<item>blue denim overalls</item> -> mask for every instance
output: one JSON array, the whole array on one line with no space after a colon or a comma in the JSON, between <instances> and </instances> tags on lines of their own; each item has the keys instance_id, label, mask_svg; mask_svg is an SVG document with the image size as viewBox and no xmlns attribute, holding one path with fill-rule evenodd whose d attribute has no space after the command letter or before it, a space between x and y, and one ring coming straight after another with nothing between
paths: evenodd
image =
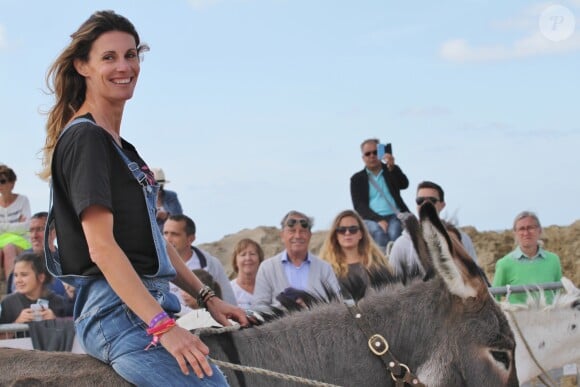
<instances>
[{"instance_id":1,"label":"blue denim overalls","mask_svg":"<svg viewBox=\"0 0 580 387\"><path fill-rule=\"evenodd\" d=\"M75 286L77 292L74 313L77 337L86 352L104 362L111 364L117 373L130 382L139 386L156 385L226 386L227 382L219 369L212 363L213 375L200 380L193 372L186 376L182 373L175 358L160 345L153 347L147 351L143 350L151 341L151 337L146 334L147 325L127 307L112 289L103 276L62 275L61 265L57 256L53 256L48 248L48 226L54 217L52 206L52 188L51 201L45 236L45 254L49 271L63 281ZM136 163L130 160L115 142L115 148L141 186L148 210L148 215L158 259L158 270L156 274L140 277L145 286L165 311L170 314L177 313L181 308L178 298L169 291L169 281L175 277L176 273L167 255L165 241L157 224L155 215L158 186L149 185L145 174ZM72 125L83 122L94 122L85 118L77 118L63 129L61 135Z\"/></svg>"}]
</instances>

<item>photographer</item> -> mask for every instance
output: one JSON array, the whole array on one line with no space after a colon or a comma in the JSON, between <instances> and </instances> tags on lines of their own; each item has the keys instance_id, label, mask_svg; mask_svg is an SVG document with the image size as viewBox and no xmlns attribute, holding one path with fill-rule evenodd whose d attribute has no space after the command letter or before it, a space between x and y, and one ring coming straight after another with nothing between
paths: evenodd
<instances>
[{"instance_id":1,"label":"photographer","mask_svg":"<svg viewBox=\"0 0 580 387\"><path fill-rule=\"evenodd\" d=\"M363 141L360 147L365 168L352 176L350 183L351 198L353 203L353 207L364 220L367 227L374 240L384 252L389 241L393 241L401 235L402 228L401 223L397 216L398 212L405 212L409 211L400 194L400 190L408 188L409 182L406 176L396 164L391 149L379 148L384 146L376 139L368 139ZM379 157L384 151L384 157Z\"/></svg>"}]
</instances>

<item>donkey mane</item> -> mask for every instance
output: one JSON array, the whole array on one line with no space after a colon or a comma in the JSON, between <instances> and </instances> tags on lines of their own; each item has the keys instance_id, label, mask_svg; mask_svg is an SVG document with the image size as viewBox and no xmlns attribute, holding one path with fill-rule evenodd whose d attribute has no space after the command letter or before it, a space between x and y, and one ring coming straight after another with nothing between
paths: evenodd
<instances>
[{"instance_id":1,"label":"donkey mane","mask_svg":"<svg viewBox=\"0 0 580 387\"><path fill-rule=\"evenodd\" d=\"M555 295L551 304L547 303L544 290L540 289L532 292L539 292L539 297L530 295L532 291L527 291L528 296L525 303L513 304L506 301L501 302L501 308L506 311L517 311L528 310L532 311L536 310L541 311L552 311L560 309L565 309L572 308L580 310L580 293L558 293ZM567 278L562 278L562 282L569 281Z\"/></svg>"},{"instance_id":2,"label":"donkey mane","mask_svg":"<svg viewBox=\"0 0 580 387\"><path fill-rule=\"evenodd\" d=\"M349 275L342 283L341 293L337 293L330 285L324 285L324 295L310 292L293 288L288 288L276 297L281 304L281 307L274 306L262 307L256 311L249 311L250 315L254 315L255 319L253 319L254 325L260 325L269 323L286 317L292 314L320 308L328 304L356 302L372 294L379 294L383 292L392 292L396 289L411 285L412 282L420 282L421 271L417 270L409 273L404 270L402 275L398 276L394 276L382 270L374 270L372 269L368 271L369 279L368 284L359 275Z\"/></svg>"}]
</instances>

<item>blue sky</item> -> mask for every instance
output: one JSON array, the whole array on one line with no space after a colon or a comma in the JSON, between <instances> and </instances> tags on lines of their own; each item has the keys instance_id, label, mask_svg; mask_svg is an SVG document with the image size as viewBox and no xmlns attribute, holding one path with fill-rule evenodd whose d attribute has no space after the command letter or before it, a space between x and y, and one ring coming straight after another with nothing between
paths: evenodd
<instances>
[{"instance_id":1,"label":"blue sky","mask_svg":"<svg viewBox=\"0 0 580 387\"><path fill-rule=\"evenodd\" d=\"M132 20L151 51L146 53L136 94L126 107L121 135L135 145L151 167L162 167L170 181L166 188L177 191L185 211L198 223L198 242L210 242L245 228L276 225L289 209L301 210L315 217L315 229L327 229L337 212L350 207L349 177L363 167L358 144L371 136L392 144L396 160L412 183L402 196L412 210L416 184L424 179L439 182L446 190L447 217L455 217L461 225L472 225L481 231L511 228L512 218L523 209L536 211L545 225L568 225L580 217L575 207L580 193L580 180L574 170L580 163L580 125L578 103L580 56L580 0L555 2L507 1L404 2L400 1L287 0L95 1L42 1L0 0L0 161L14 168L18 176L15 192L29 196L33 212L47 209L48 186L34 175L40 168L39 152L44 140L45 112L52 103L44 82L47 68L68 43L70 34L95 10L112 9ZM548 30L541 26L557 4L569 12Z\"/></svg>"}]
</instances>

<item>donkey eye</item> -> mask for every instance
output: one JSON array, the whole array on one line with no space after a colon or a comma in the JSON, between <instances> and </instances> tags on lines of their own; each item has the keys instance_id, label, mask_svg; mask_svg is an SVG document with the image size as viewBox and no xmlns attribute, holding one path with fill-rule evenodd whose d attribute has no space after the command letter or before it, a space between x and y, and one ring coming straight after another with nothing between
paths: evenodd
<instances>
[{"instance_id":1,"label":"donkey eye","mask_svg":"<svg viewBox=\"0 0 580 387\"><path fill-rule=\"evenodd\" d=\"M507 371L508 368L509 370L510 362L510 358L507 352L508 351L491 350L490 352L494 359L498 362L502 363Z\"/></svg>"}]
</instances>

